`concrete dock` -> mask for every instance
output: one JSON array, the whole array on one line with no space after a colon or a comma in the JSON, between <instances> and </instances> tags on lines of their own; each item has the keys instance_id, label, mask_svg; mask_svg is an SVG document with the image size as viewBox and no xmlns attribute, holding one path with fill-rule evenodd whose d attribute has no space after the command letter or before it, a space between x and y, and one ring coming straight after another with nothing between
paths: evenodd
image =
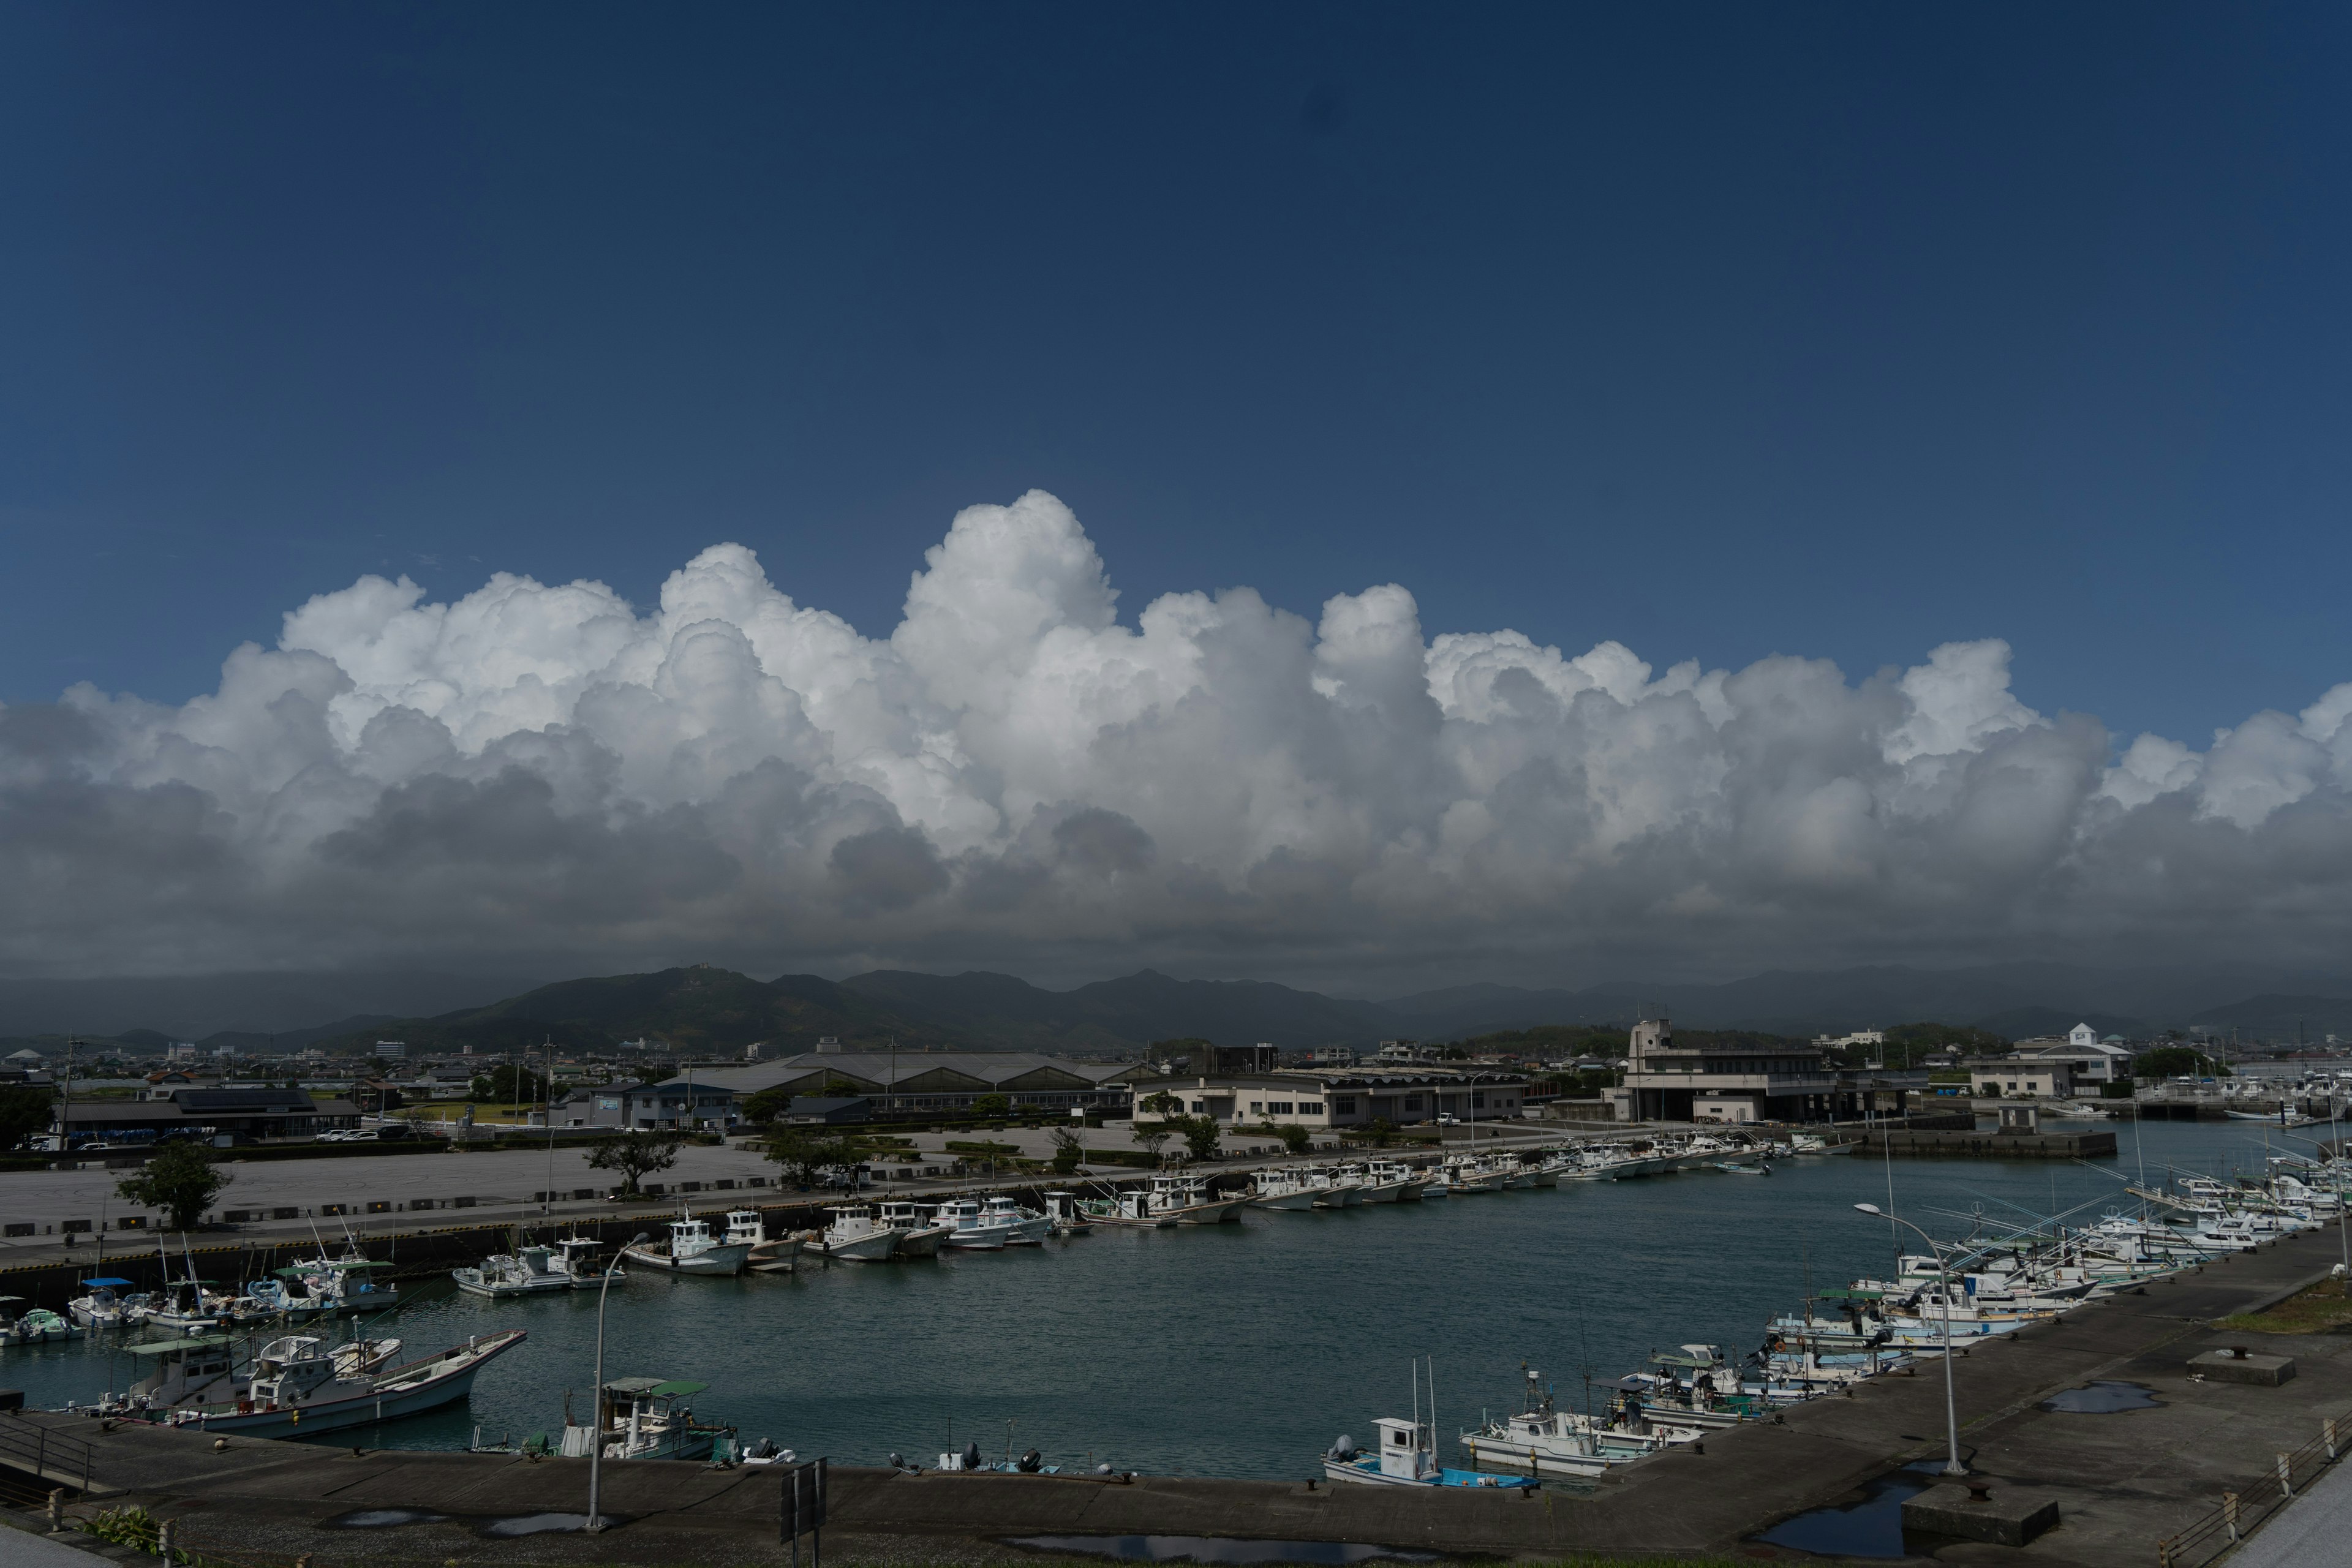
<instances>
[{"instance_id":1,"label":"concrete dock","mask_svg":"<svg viewBox=\"0 0 2352 1568\"><path fill-rule=\"evenodd\" d=\"M1131 1480L931 1474L836 1467L825 1550L845 1563L988 1562L1038 1555L1033 1537L1192 1535L1296 1542L1349 1542L1503 1558L1636 1552L1776 1555L1751 1538L1793 1514L1859 1500L1866 1484L1943 1451L1943 1368L1930 1361L1911 1375L1889 1377L1645 1463L1580 1491L1553 1485L1532 1496L1309 1484L1317 1457L1300 1454L1296 1479L1244 1481L1140 1476ZM2279 1454L2306 1447L2332 1417L2352 1435L2352 1336L2255 1336L2213 1330L2212 1320L2264 1306L2326 1275L2341 1245L2333 1234L2314 1232L1974 1347L1955 1363L1965 1452L1979 1481L2054 1497L2061 1521L2025 1546L1923 1542L1941 1562L2152 1564L2157 1543L2212 1511L2225 1492L2261 1496ZM584 1508L585 1462L340 1447L201 1435L64 1415L0 1415L0 1465L16 1472L14 1490L89 1477L92 1492L76 1510L131 1501L178 1521L183 1544L231 1563L776 1563L780 1476L764 1467L727 1469L641 1461L604 1467L604 1508L626 1521L605 1534L484 1535L488 1521ZM2258 1351L2295 1358L2297 1375L2274 1386L2195 1376L2191 1358L2252 1339ZM2155 1405L2101 1415L2049 1411L2042 1402L2096 1379L2139 1383ZM376 1528L349 1528L351 1517L404 1509L439 1517ZM25 1457L46 1431L54 1448L40 1466Z\"/></svg>"}]
</instances>

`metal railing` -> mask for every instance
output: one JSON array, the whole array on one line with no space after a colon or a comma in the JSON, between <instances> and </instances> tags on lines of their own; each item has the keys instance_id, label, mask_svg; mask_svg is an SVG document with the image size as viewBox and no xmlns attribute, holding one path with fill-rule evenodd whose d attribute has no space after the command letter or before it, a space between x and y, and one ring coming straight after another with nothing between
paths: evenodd
<instances>
[{"instance_id":1,"label":"metal railing","mask_svg":"<svg viewBox=\"0 0 2352 1568\"><path fill-rule=\"evenodd\" d=\"M78 1475L77 1490L89 1492L94 1469L95 1447L90 1442L53 1430L48 1424L11 1419L0 1420L0 1460L48 1480L69 1480Z\"/></svg>"},{"instance_id":2,"label":"metal railing","mask_svg":"<svg viewBox=\"0 0 2352 1568\"><path fill-rule=\"evenodd\" d=\"M2159 1568L2200 1568L2228 1553L2338 1459L2352 1438L2352 1413L2323 1420L2318 1436L2292 1452L2276 1452L2270 1475L2243 1492L2222 1492L2220 1505L2182 1530L2156 1543Z\"/></svg>"}]
</instances>

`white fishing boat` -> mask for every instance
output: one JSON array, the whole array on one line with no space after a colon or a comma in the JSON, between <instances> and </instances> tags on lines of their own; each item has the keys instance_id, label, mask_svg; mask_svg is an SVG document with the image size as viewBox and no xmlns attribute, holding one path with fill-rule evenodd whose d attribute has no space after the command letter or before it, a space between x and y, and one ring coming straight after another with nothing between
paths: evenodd
<instances>
[{"instance_id":1,"label":"white fishing boat","mask_svg":"<svg viewBox=\"0 0 2352 1568\"><path fill-rule=\"evenodd\" d=\"M684 1217L668 1223L667 1238L622 1248L623 1260L644 1268L676 1274L732 1277L745 1271L752 1244L747 1241L729 1241L712 1235L709 1223L698 1218Z\"/></svg>"},{"instance_id":2,"label":"white fishing boat","mask_svg":"<svg viewBox=\"0 0 2352 1568\"><path fill-rule=\"evenodd\" d=\"M169 1279L161 1290L152 1293L146 1321L156 1328L184 1333L202 1333L222 1326L225 1317L215 1303L219 1298L209 1300L201 1283L192 1279Z\"/></svg>"},{"instance_id":3,"label":"white fishing boat","mask_svg":"<svg viewBox=\"0 0 2352 1568\"><path fill-rule=\"evenodd\" d=\"M1414 1414L1411 1419L1381 1417L1373 1422L1378 1434L1374 1451L1368 1454L1357 1449L1349 1436L1339 1436L1323 1457L1324 1473L1329 1480L1357 1484L1509 1489L1535 1486L1531 1479L1509 1478L1444 1468L1436 1457L1433 1422L1421 1419L1419 1368L1414 1369Z\"/></svg>"},{"instance_id":4,"label":"white fishing boat","mask_svg":"<svg viewBox=\"0 0 2352 1568\"><path fill-rule=\"evenodd\" d=\"M496 1300L505 1300L537 1294L569 1291L573 1286L572 1276L554 1266L555 1249L543 1245L525 1247L520 1253L493 1255L481 1265L453 1269L452 1277L462 1292Z\"/></svg>"},{"instance_id":5,"label":"white fishing boat","mask_svg":"<svg viewBox=\"0 0 2352 1568\"><path fill-rule=\"evenodd\" d=\"M392 1282L378 1283L372 1276L394 1267L390 1262L373 1260L364 1256L355 1239L348 1239L342 1254L328 1257L322 1241L317 1258L294 1259L289 1267L276 1271L278 1278L302 1280L311 1299L327 1303L327 1310L339 1313L378 1313L398 1304L398 1288Z\"/></svg>"},{"instance_id":6,"label":"white fishing boat","mask_svg":"<svg viewBox=\"0 0 2352 1568\"><path fill-rule=\"evenodd\" d=\"M1110 1198L1081 1200L1079 1207L1087 1216L1097 1223L1115 1226L1150 1228L1173 1226L1177 1222L1173 1215L1156 1210L1151 1192L1145 1188L1118 1189Z\"/></svg>"},{"instance_id":7,"label":"white fishing boat","mask_svg":"<svg viewBox=\"0 0 2352 1568\"><path fill-rule=\"evenodd\" d=\"M893 1201L881 1204L882 1223L903 1231L895 1256L903 1258L935 1257L943 1239L953 1232L953 1224L941 1223L932 1206L910 1201Z\"/></svg>"},{"instance_id":8,"label":"white fishing boat","mask_svg":"<svg viewBox=\"0 0 2352 1568\"><path fill-rule=\"evenodd\" d=\"M1502 1181L1497 1173L1486 1168L1483 1162L1457 1156L1446 1160L1439 1168L1429 1192L1450 1197L1485 1194L1501 1190Z\"/></svg>"},{"instance_id":9,"label":"white fishing boat","mask_svg":"<svg viewBox=\"0 0 2352 1568\"><path fill-rule=\"evenodd\" d=\"M1076 1194L1066 1191L1049 1191L1045 1194L1045 1211L1055 1235L1065 1237L1072 1237L1089 1233L1093 1221L1083 1210Z\"/></svg>"},{"instance_id":10,"label":"white fishing boat","mask_svg":"<svg viewBox=\"0 0 2352 1568\"><path fill-rule=\"evenodd\" d=\"M92 1415L139 1414L171 1426L269 1436L292 1436L375 1423L440 1407L466 1397L480 1367L525 1340L521 1330L470 1338L465 1344L387 1370L383 1364L398 1348L398 1341L362 1342L336 1347L312 1336L287 1336L264 1346L248 1376L236 1374L229 1352L232 1336L212 1335L167 1339L129 1348L131 1354L156 1357L159 1370L121 1399L88 1408Z\"/></svg>"},{"instance_id":11,"label":"white fishing boat","mask_svg":"<svg viewBox=\"0 0 2352 1568\"><path fill-rule=\"evenodd\" d=\"M1372 1204L1422 1201L1430 1182L1430 1176L1406 1162L1393 1159L1381 1158L1370 1161L1363 1169L1362 1202Z\"/></svg>"},{"instance_id":12,"label":"white fishing boat","mask_svg":"<svg viewBox=\"0 0 2352 1568\"><path fill-rule=\"evenodd\" d=\"M982 1209L982 1217L990 1222L1006 1225L1011 1229L1006 1243L1011 1246L1038 1246L1052 1233L1052 1222L1046 1215L1025 1208L1008 1196L997 1195L985 1200Z\"/></svg>"},{"instance_id":13,"label":"white fishing boat","mask_svg":"<svg viewBox=\"0 0 2352 1568\"><path fill-rule=\"evenodd\" d=\"M1363 1200L1363 1184L1343 1167L1311 1170L1304 1173L1306 1182L1313 1192L1315 1207L1341 1208L1359 1205Z\"/></svg>"},{"instance_id":14,"label":"white fishing boat","mask_svg":"<svg viewBox=\"0 0 2352 1568\"><path fill-rule=\"evenodd\" d=\"M19 1308L25 1298L0 1295L0 1344L21 1345L67 1340L81 1336L83 1330L66 1317L46 1308Z\"/></svg>"},{"instance_id":15,"label":"white fishing boat","mask_svg":"<svg viewBox=\"0 0 2352 1568\"><path fill-rule=\"evenodd\" d=\"M804 1251L834 1261L882 1262L891 1259L906 1232L877 1216L873 1205L859 1204L828 1209L829 1224L820 1236L804 1243Z\"/></svg>"},{"instance_id":16,"label":"white fishing boat","mask_svg":"<svg viewBox=\"0 0 2352 1568\"><path fill-rule=\"evenodd\" d=\"M575 1235L557 1240L551 1268L562 1276L572 1289L596 1289L604 1287L608 1279L614 1284L625 1283L630 1276L615 1262L605 1266L597 1260L605 1250L605 1244L594 1238Z\"/></svg>"},{"instance_id":17,"label":"white fishing boat","mask_svg":"<svg viewBox=\"0 0 2352 1568\"><path fill-rule=\"evenodd\" d=\"M698 1422L684 1401L708 1389L706 1383L644 1377L609 1379L600 1393L594 1424L577 1426L567 1419L562 1448L563 1457L585 1458L600 1447L604 1460L635 1459L708 1460L722 1438L732 1447L735 1427Z\"/></svg>"},{"instance_id":18,"label":"white fishing boat","mask_svg":"<svg viewBox=\"0 0 2352 1568\"><path fill-rule=\"evenodd\" d=\"M1250 1202L1245 1192L1223 1198L1213 1196L1207 1179L1181 1173L1155 1174L1151 1179L1150 1189L1153 1211L1172 1216L1178 1225L1214 1224L1237 1221Z\"/></svg>"},{"instance_id":19,"label":"white fishing boat","mask_svg":"<svg viewBox=\"0 0 2352 1568\"><path fill-rule=\"evenodd\" d=\"M794 1261L807 1237L804 1233L795 1233L773 1239L768 1238L763 1216L754 1209L730 1210L721 1240L724 1245L747 1247L746 1262L750 1271L767 1274L793 1272Z\"/></svg>"},{"instance_id":20,"label":"white fishing boat","mask_svg":"<svg viewBox=\"0 0 2352 1568\"><path fill-rule=\"evenodd\" d=\"M1541 1385L1539 1373L1531 1369L1528 1373L1527 1405L1519 1412L1490 1420L1475 1431L1463 1434L1460 1440L1476 1466L1547 1478L1590 1478L1649 1457L1666 1447L1697 1439L1701 1428L1651 1421L1641 1395L1621 1393L1607 1417L1597 1419L1557 1409L1550 1391Z\"/></svg>"},{"instance_id":21,"label":"white fishing boat","mask_svg":"<svg viewBox=\"0 0 2352 1568\"><path fill-rule=\"evenodd\" d=\"M984 1215L981 1203L975 1199L953 1199L940 1208L939 1218L952 1228L939 1243L942 1247L961 1250L1003 1250L1012 1238L1013 1227L1009 1223Z\"/></svg>"},{"instance_id":22,"label":"white fishing boat","mask_svg":"<svg viewBox=\"0 0 2352 1568\"><path fill-rule=\"evenodd\" d=\"M132 1281L116 1277L99 1277L80 1281L88 1294L69 1300L67 1311L76 1324L95 1331L134 1326L144 1320L149 1298L144 1293L121 1294Z\"/></svg>"},{"instance_id":23,"label":"white fishing boat","mask_svg":"<svg viewBox=\"0 0 2352 1568\"><path fill-rule=\"evenodd\" d=\"M1253 1176L1249 1202L1255 1206L1286 1212L1308 1212L1318 1205L1318 1189L1308 1180L1306 1173L1294 1168L1276 1168L1256 1172Z\"/></svg>"}]
</instances>

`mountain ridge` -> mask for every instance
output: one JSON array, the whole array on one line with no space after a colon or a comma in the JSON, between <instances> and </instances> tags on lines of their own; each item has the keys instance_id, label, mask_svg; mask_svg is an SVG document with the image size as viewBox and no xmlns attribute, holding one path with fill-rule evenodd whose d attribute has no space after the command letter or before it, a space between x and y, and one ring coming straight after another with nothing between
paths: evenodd
<instances>
[{"instance_id":1,"label":"mountain ridge","mask_svg":"<svg viewBox=\"0 0 2352 1568\"><path fill-rule=\"evenodd\" d=\"M2061 1030L2077 1021L2128 1036L2193 1026L2286 1037L2299 1017L2309 1039L2352 1030L2352 990L2339 978L2251 970L2115 971L2037 962L1941 971L1873 965L1837 971L1774 971L1718 984L1612 982L1575 990L1474 983L1374 1001L1334 996L1268 981L1178 979L1152 968L1056 992L996 971L873 970L838 981L800 973L762 979L707 964L568 979L437 1012L346 1011L328 1025L213 1032L200 1042L255 1051L306 1046L368 1047L376 1038L402 1038L412 1051L527 1049L549 1040L567 1048L606 1048L627 1037L653 1035L694 1052L729 1053L758 1041L804 1050L829 1035L853 1049L896 1041L904 1047L1124 1054L1167 1037L1201 1037L1234 1045L1365 1047L1385 1037L1450 1039L1548 1026L1625 1025L1640 1011L1663 1012L1687 1026L1802 1036L1924 1021L1986 1028L2008 1037ZM327 985L323 976L296 985L273 976L272 1006ZM136 1050L189 1032L106 1031ZM0 1029L40 1049L63 1031ZM7 1019L8 989L0 985L0 1020Z\"/></svg>"}]
</instances>

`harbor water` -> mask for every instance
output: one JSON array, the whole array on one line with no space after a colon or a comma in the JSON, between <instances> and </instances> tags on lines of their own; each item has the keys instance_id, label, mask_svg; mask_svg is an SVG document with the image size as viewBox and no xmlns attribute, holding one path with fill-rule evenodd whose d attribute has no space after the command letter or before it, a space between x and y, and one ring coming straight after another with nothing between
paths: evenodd
<instances>
[{"instance_id":1,"label":"harbor water","mask_svg":"<svg viewBox=\"0 0 2352 1568\"><path fill-rule=\"evenodd\" d=\"M1374 1416L1408 1413L1413 1358L1434 1358L1436 1416L1451 1459L1454 1434L1519 1401L1524 1364L1538 1369L1564 1405L1582 1405L1586 1385L1639 1368L1651 1352L1694 1341L1752 1351L1771 1314L1857 1275L1886 1273L1895 1251L1887 1223L1854 1212L1854 1203L1889 1204L1942 1238L1999 1229L2077 1205L2076 1224L2129 1205L2121 1178L2160 1180L2166 1167L2221 1175L2260 1168L2264 1148L2302 1148L2256 1123L2117 1123L2119 1156L2090 1166L2064 1162L1811 1157L1778 1163L1769 1180L1707 1171L1334 1212L1249 1213L1241 1224L1160 1230L1106 1229L1035 1247L884 1265L803 1263L796 1275L713 1279L641 1276L612 1289L604 1353L607 1376L647 1375L707 1382L696 1413L813 1457L879 1464L893 1451L923 1465L974 1441L991 1460L1037 1447L1048 1462L1197 1476L1307 1477L1337 1435L1368 1439ZM404 1360L498 1328L525 1328L529 1342L484 1370L467 1405L320 1439L372 1447L462 1448L472 1439L551 1434L592 1409L597 1300L590 1291L495 1302L428 1283L370 1333L402 1337ZM138 1376L133 1361L105 1339L0 1352L0 1381L39 1406L88 1401Z\"/></svg>"}]
</instances>

